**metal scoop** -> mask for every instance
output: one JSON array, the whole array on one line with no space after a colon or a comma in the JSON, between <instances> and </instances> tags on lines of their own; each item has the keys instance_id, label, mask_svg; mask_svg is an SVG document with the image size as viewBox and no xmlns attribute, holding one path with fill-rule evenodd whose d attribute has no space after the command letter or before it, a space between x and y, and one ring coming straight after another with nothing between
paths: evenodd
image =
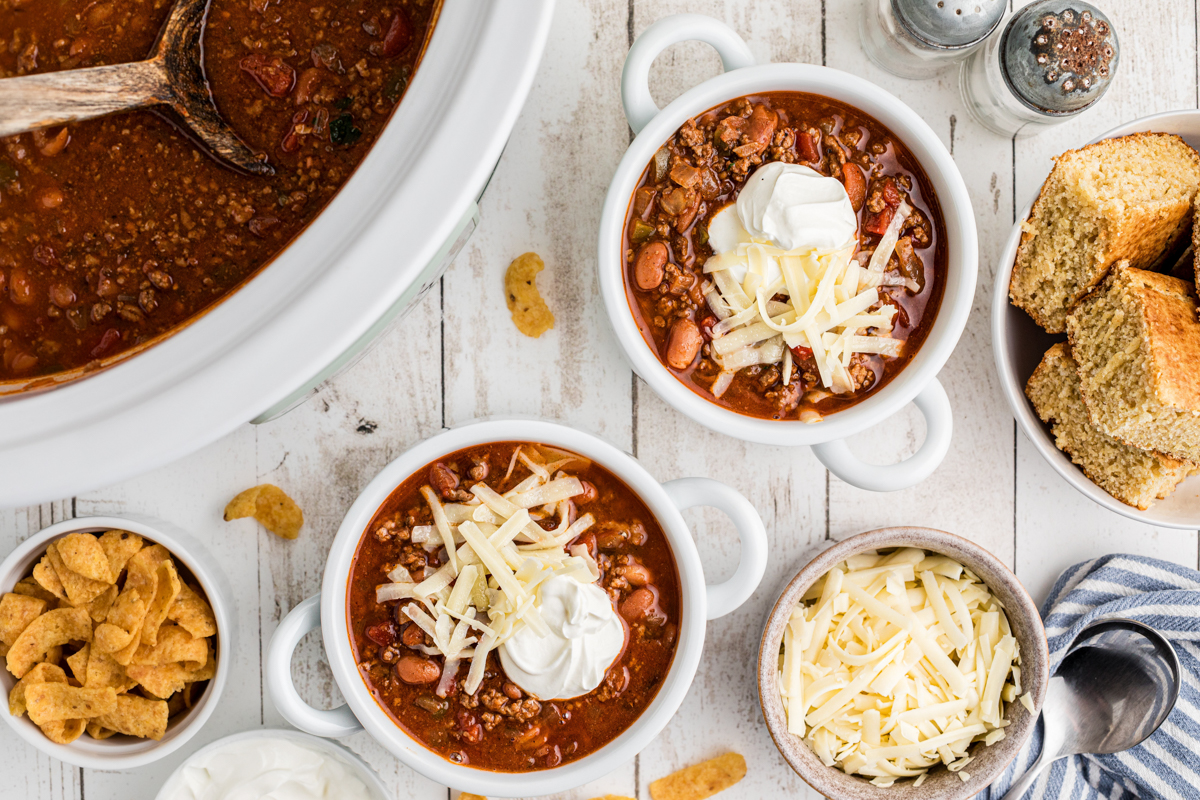
<instances>
[{"instance_id":1,"label":"metal scoop","mask_svg":"<svg viewBox=\"0 0 1200 800\"><path fill-rule=\"evenodd\" d=\"M1112 754L1139 745L1162 725L1174 706L1180 691L1181 669L1172 645L1153 629L1129 619L1109 619L1089 625L1079 634L1049 685L1043 708L1044 738L1039 760L1007 793L1003 800L1018 800L1034 783L1042 771L1057 759L1083 753Z\"/></svg>"},{"instance_id":2,"label":"metal scoop","mask_svg":"<svg viewBox=\"0 0 1200 800\"><path fill-rule=\"evenodd\" d=\"M181 122L214 156L245 172L261 175L274 175L274 169L237 137L220 116L214 105L202 67L201 38L210 0L177 0L158 36L150 58L144 61L0 79L0 137L135 109L165 106L175 112Z\"/></svg>"}]
</instances>

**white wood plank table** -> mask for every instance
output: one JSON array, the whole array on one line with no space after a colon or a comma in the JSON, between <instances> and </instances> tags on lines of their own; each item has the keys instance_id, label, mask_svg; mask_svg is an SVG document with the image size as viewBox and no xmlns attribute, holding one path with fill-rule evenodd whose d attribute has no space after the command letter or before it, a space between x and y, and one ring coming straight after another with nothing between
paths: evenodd
<instances>
[{"instance_id":1,"label":"white wood plank table","mask_svg":"<svg viewBox=\"0 0 1200 800\"><path fill-rule=\"evenodd\" d=\"M751 498L764 517L774 550L763 585L742 610L709 624L705 654L691 691L672 723L637 759L600 781L560 797L574 799L613 793L648 799L647 783L685 765L733 748L747 756L749 775L727 796L743 798L817 797L789 769L772 746L758 711L754 666L762 621L781 583L830 541L889 524L927 525L963 534L1011 564L1039 603L1061 568L1112 551L1139 553L1197 566L1197 532L1149 528L1094 506L1057 477L1016 429L994 378L988 319L994 263L1018 209L1030 200L1055 155L1127 120L1156 112L1198 106L1196 0L1099 0L1121 37L1122 58L1115 84L1097 108L1039 137L1014 142L985 131L970 120L959 98L955 71L921 83L893 78L865 62L857 35L858 0L559 0L551 38L534 88L482 205L482 225L440 284L378 347L299 409L263 427L244 426L208 448L165 468L101 491L48 504L0 511L0 554L52 521L99 513L141 512L166 518L195 532L221 557L235 591L240 629L233 676L215 716L184 752L144 769L121 773L80 770L47 758L4 729L0 730L0 799L149 800L184 755L225 734L284 723L263 692L261 669L270 635L287 610L318 591L326 553L344 512L375 472L407 448L444 427L478 417L516 413L542 416L595 432L635 454L662 480L699 473L730 483ZM980 272L974 314L942 377L955 411L954 444L942 468L915 490L886 496L859 491L830 476L807 450L750 445L709 432L676 413L631 374L607 328L594 274L598 216L609 179L630 138L617 95L621 66L631 39L659 17L682 10L712 14L744 35L759 60L823 63L879 82L917 110L942 137L965 175L980 232ZM557 317L557 328L537 341L524 338L510 323L503 299L502 274L511 259L525 250L537 250L548 264L538 281ZM279 484L300 501L308 521L299 541L281 541L247 521L221 522L223 504L241 489L266 481ZM660 104L720 70L715 53L695 43L675 46L657 60L652 87ZM414 774L362 733L346 741L378 770L397 798L447 800L457 793ZM854 451L882 464L911 453L924 434L920 416L912 409L854 439ZM716 514L689 511L709 579L728 575L738 547L729 524ZM341 701L315 635L309 635L294 667L303 695L328 707Z\"/></svg>"}]
</instances>

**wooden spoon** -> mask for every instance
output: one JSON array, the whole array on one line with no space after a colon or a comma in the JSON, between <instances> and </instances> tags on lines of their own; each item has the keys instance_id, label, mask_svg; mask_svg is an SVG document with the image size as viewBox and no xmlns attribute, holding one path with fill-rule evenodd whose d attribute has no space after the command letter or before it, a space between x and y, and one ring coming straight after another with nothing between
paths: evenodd
<instances>
[{"instance_id":1,"label":"wooden spoon","mask_svg":"<svg viewBox=\"0 0 1200 800\"><path fill-rule=\"evenodd\" d=\"M149 59L144 61L0 79L0 137L130 110L159 106L170 107L186 127L214 156L236 168L257 175L274 175L274 170L263 157L253 152L226 124L215 107L202 67L201 36L210 0L177 0L160 32Z\"/></svg>"}]
</instances>

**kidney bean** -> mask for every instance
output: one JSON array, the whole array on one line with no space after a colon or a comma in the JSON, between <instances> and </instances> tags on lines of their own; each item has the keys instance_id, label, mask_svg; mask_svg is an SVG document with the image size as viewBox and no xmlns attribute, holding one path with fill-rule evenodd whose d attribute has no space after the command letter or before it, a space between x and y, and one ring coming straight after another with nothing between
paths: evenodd
<instances>
[{"instance_id":1,"label":"kidney bean","mask_svg":"<svg viewBox=\"0 0 1200 800\"><path fill-rule=\"evenodd\" d=\"M421 685L431 683L438 680L441 674L441 669L438 664L428 659L414 655L405 655L396 663L395 670L397 677L404 682L413 685Z\"/></svg>"},{"instance_id":2,"label":"kidney bean","mask_svg":"<svg viewBox=\"0 0 1200 800\"><path fill-rule=\"evenodd\" d=\"M703 318L699 325L700 330L705 342L711 342L713 338L712 328L719 320L713 315L708 315Z\"/></svg>"},{"instance_id":3,"label":"kidney bean","mask_svg":"<svg viewBox=\"0 0 1200 800\"><path fill-rule=\"evenodd\" d=\"M413 39L413 26L407 14L403 9L399 9L391 21L383 41L382 53L384 57L393 58L401 54L411 43Z\"/></svg>"},{"instance_id":4,"label":"kidney bean","mask_svg":"<svg viewBox=\"0 0 1200 800\"><path fill-rule=\"evenodd\" d=\"M511 700L520 700L523 696L522 690L515 684L511 682L506 682L503 686L503 691Z\"/></svg>"},{"instance_id":5,"label":"kidney bean","mask_svg":"<svg viewBox=\"0 0 1200 800\"><path fill-rule=\"evenodd\" d=\"M579 504L586 504L595 500L598 496L598 492L595 486L587 480L581 481L583 489L583 493L574 497L574 501Z\"/></svg>"},{"instance_id":6,"label":"kidney bean","mask_svg":"<svg viewBox=\"0 0 1200 800\"><path fill-rule=\"evenodd\" d=\"M64 196L61 190L56 187L46 187L39 190L36 195L36 203L39 208L43 210L52 210L59 207L64 201Z\"/></svg>"},{"instance_id":7,"label":"kidney bean","mask_svg":"<svg viewBox=\"0 0 1200 800\"><path fill-rule=\"evenodd\" d=\"M866 184L861 168L854 164L848 162L842 166L842 180L853 209L857 213L863 207L866 193Z\"/></svg>"},{"instance_id":8,"label":"kidney bean","mask_svg":"<svg viewBox=\"0 0 1200 800\"><path fill-rule=\"evenodd\" d=\"M299 106L309 101L315 91L317 85L321 80L323 76L323 71L316 67L311 67L304 70L297 81L293 98L294 105Z\"/></svg>"},{"instance_id":9,"label":"kidney bean","mask_svg":"<svg viewBox=\"0 0 1200 800\"><path fill-rule=\"evenodd\" d=\"M89 352L93 358L98 358L104 355L117 342L121 340L121 333L118 329L110 328L104 331L98 344Z\"/></svg>"},{"instance_id":10,"label":"kidney bean","mask_svg":"<svg viewBox=\"0 0 1200 800\"><path fill-rule=\"evenodd\" d=\"M428 479L433 489L444 498L448 498L459 486L459 476L443 463L439 461L429 468Z\"/></svg>"},{"instance_id":11,"label":"kidney bean","mask_svg":"<svg viewBox=\"0 0 1200 800\"><path fill-rule=\"evenodd\" d=\"M685 318L679 318L672 325L667 345L667 360L670 367L680 370L688 368L696 357L703 343L703 339L698 327L692 320Z\"/></svg>"},{"instance_id":12,"label":"kidney bean","mask_svg":"<svg viewBox=\"0 0 1200 800\"><path fill-rule=\"evenodd\" d=\"M395 624L392 621L388 620L381 623L367 627L365 631L366 637L379 646L384 647L391 645L395 642L397 635Z\"/></svg>"},{"instance_id":13,"label":"kidney bean","mask_svg":"<svg viewBox=\"0 0 1200 800\"><path fill-rule=\"evenodd\" d=\"M641 620L652 610L656 602L656 598L652 589L643 587L632 592L619 606L619 614L630 622Z\"/></svg>"},{"instance_id":14,"label":"kidney bean","mask_svg":"<svg viewBox=\"0 0 1200 800\"><path fill-rule=\"evenodd\" d=\"M798 130L796 134L796 144L800 159L805 162L814 163L821 160L820 153L817 146L819 131L816 135L811 131L800 131Z\"/></svg>"},{"instance_id":15,"label":"kidney bean","mask_svg":"<svg viewBox=\"0 0 1200 800\"><path fill-rule=\"evenodd\" d=\"M55 136L51 137L47 129L40 129L32 132L32 138L35 146L43 156L52 157L60 153L68 145L70 134L68 127L62 127Z\"/></svg>"},{"instance_id":16,"label":"kidney bean","mask_svg":"<svg viewBox=\"0 0 1200 800\"><path fill-rule=\"evenodd\" d=\"M662 282L664 275L664 268L668 258L667 246L661 240L644 244L638 251L635 263L635 280L638 287L644 291L648 291L658 287Z\"/></svg>"}]
</instances>

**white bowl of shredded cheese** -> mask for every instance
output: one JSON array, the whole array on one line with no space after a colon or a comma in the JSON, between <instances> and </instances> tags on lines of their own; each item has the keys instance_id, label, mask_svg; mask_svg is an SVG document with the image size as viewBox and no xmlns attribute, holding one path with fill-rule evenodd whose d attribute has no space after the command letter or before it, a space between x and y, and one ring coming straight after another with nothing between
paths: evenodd
<instances>
[{"instance_id":1,"label":"white bowl of shredded cheese","mask_svg":"<svg viewBox=\"0 0 1200 800\"><path fill-rule=\"evenodd\" d=\"M1046 638L1036 607L1014 575L994 556L966 539L936 530L912 527L884 529L860 534L830 548L804 567L787 585L768 618L760 650L759 691L764 718L781 754L805 781L831 800L918 797L927 800L957 800L971 797L992 782L1032 734L1048 679Z\"/></svg>"}]
</instances>

